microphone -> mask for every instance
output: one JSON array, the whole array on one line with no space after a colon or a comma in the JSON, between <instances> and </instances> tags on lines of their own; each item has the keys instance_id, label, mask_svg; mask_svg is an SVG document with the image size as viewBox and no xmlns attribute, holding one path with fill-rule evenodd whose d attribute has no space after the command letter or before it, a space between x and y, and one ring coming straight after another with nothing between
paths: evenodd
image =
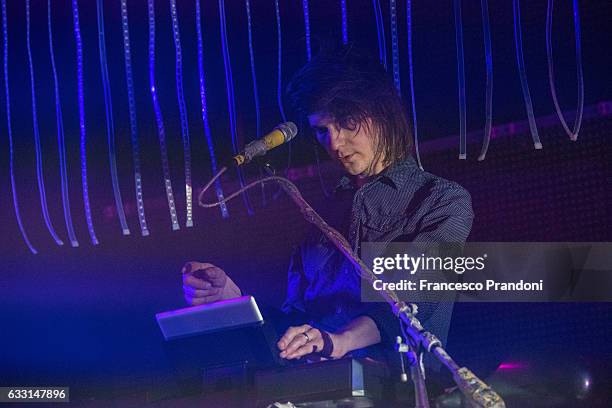
<instances>
[{"instance_id":1,"label":"microphone","mask_svg":"<svg viewBox=\"0 0 612 408\"><path fill-rule=\"evenodd\" d=\"M228 167L233 166L237 167L250 162L255 157L264 155L270 150L290 141L297 135L298 131L297 126L292 122L286 122L278 125L269 133L262 138L253 141L247 144L242 152L232 157L228 162Z\"/></svg>"}]
</instances>

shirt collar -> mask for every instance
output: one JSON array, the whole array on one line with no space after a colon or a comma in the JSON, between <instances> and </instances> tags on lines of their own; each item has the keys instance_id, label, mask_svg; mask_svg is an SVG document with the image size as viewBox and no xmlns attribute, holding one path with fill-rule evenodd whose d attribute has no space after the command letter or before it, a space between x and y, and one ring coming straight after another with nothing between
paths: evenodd
<instances>
[{"instance_id":1,"label":"shirt collar","mask_svg":"<svg viewBox=\"0 0 612 408\"><path fill-rule=\"evenodd\" d=\"M408 157L389 166L365 184L368 185L378 181L388 184L395 188L397 188L402 185L405 181L414 171L418 169L418 165L412 156L408 156ZM335 192L339 191L356 189L356 185L350 177L345 175L339 181L334 190Z\"/></svg>"}]
</instances>

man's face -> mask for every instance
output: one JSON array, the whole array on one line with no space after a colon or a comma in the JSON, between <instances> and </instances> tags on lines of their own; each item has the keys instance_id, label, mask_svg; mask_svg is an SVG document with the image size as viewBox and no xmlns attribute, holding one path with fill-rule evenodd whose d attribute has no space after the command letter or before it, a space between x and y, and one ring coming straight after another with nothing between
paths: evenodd
<instances>
[{"instance_id":1,"label":"man's face","mask_svg":"<svg viewBox=\"0 0 612 408\"><path fill-rule=\"evenodd\" d=\"M356 130L345 129L338 126L330 115L323 113L315 113L308 116L309 123L314 132L316 137L319 142L333 159L340 163L349 174L354 175L370 176L378 173L383 170L380 159L373 165L375 153L375 137L372 133L372 126L361 126Z\"/></svg>"}]
</instances>

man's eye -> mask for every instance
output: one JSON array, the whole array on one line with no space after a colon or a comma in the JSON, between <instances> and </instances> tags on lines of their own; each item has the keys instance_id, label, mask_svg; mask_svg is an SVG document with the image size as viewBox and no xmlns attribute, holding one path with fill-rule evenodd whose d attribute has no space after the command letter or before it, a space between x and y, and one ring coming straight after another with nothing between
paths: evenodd
<instances>
[{"instance_id":1,"label":"man's eye","mask_svg":"<svg viewBox=\"0 0 612 408\"><path fill-rule=\"evenodd\" d=\"M315 131L315 135L319 138L326 136L328 132L327 129L328 128L316 128Z\"/></svg>"}]
</instances>

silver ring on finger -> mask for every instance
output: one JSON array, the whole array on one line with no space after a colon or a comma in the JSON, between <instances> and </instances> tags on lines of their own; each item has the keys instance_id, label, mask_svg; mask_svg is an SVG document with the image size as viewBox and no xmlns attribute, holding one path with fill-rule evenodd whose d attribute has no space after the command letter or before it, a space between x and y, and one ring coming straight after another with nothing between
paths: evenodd
<instances>
[{"instance_id":1,"label":"silver ring on finger","mask_svg":"<svg viewBox=\"0 0 612 408\"><path fill-rule=\"evenodd\" d=\"M308 336L307 332L302 332L304 333L300 333L306 338L306 341L307 343L311 341L310 337Z\"/></svg>"}]
</instances>

